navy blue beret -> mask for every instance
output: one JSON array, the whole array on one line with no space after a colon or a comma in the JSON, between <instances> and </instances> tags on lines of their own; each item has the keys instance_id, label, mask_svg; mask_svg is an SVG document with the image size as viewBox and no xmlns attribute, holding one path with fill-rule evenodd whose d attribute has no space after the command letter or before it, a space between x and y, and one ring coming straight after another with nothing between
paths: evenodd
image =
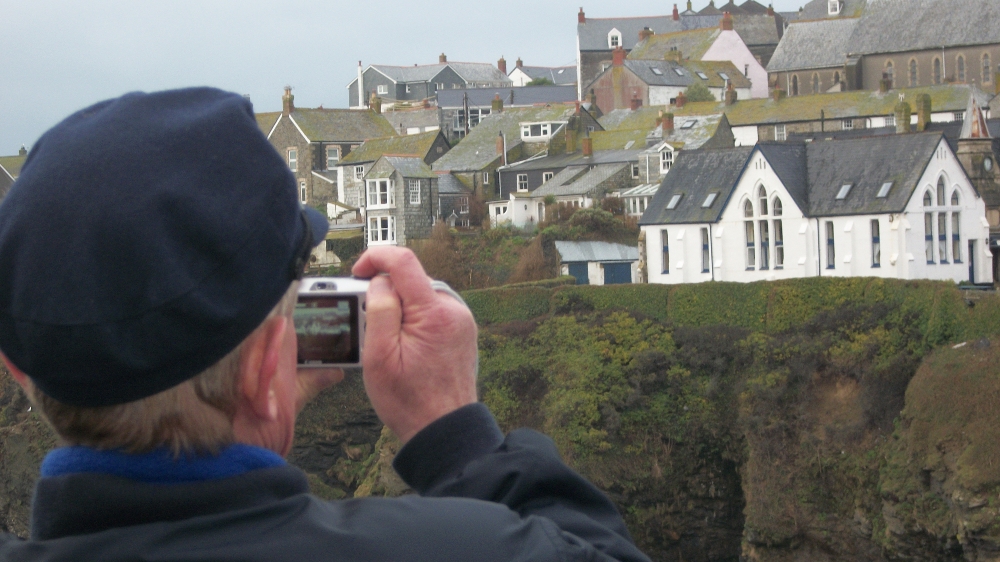
<instances>
[{"instance_id":1,"label":"navy blue beret","mask_svg":"<svg viewBox=\"0 0 1000 562\"><path fill-rule=\"evenodd\" d=\"M152 93L132 93L82 109L46 132L30 151L19 177L0 206L0 350L46 394L64 403L81 406L103 406L128 402L158 393L191 378L221 359L257 328L302 270L311 248L324 239L328 222L319 212L301 207L291 171L257 126L250 102L238 95L207 87Z\"/></svg>"}]
</instances>

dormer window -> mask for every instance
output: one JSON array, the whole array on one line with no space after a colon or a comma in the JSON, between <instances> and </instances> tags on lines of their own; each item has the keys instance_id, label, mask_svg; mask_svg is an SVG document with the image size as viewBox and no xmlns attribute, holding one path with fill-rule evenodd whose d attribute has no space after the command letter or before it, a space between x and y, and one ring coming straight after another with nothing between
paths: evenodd
<instances>
[{"instance_id":1,"label":"dormer window","mask_svg":"<svg viewBox=\"0 0 1000 562\"><path fill-rule=\"evenodd\" d=\"M521 123L521 134L522 140L529 141L547 140L562 122L544 122L542 123Z\"/></svg>"},{"instance_id":2,"label":"dormer window","mask_svg":"<svg viewBox=\"0 0 1000 562\"><path fill-rule=\"evenodd\" d=\"M616 29L612 29L608 35L608 44L609 48L613 49L621 46L621 32Z\"/></svg>"},{"instance_id":3,"label":"dormer window","mask_svg":"<svg viewBox=\"0 0 1000 562\"><path fill-rule=\"evenodd\" d=\"M674 155L672 151L668 149L664 149L660 154L660 173L667 173L670 169L673 163Z\"/></svg>"},{"instance_id":4,"label":"dormer window","mask_svg":"<svg viewBox=\"0 0 1000 562\"><path fill-rule=\"evenodd\" d=\"M841 11L842 5L840 0L828 0L828 15L832 16L839 15Z\"/></svg>"}]
</instances>

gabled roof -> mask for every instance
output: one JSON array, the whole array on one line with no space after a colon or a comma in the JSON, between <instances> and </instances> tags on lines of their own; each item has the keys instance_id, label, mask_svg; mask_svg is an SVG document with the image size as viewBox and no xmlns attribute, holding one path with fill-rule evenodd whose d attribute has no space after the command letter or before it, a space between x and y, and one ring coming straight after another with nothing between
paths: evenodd
<instances>
[{"instance_id":1,"label":"gabled roof","mask_svg":"<svg viewBox=\"0 0 1000 562\"><path fill-rule=\"evenodd\" d=\"M637 77L650 86L662 86L687 87L695 83L700 83L708 87L715 88L725 87L726 81L721 75L726 74L735 88L750 88L752 82L729 61L694 61L688 60L681 63L663 60L634 60L626 59L623 64L633 72ZM700 78L699 72L704 74L706 78ZM612 71L614 67L610 67L606 72Z\"/></svg>"},{"instance_id":2,"label":"gabled roof","mask_svg":"<svg viewBox=\"0 0 1000 562\"><path fill-rule=\"evenodd\" d=\"M805 143L781 142L758 143L757 148L766 159L772 170L779 178L799 209L808 209L807 151Z\"/></svg>"},{"instance_id":3,"label":"gabled roof","mask_svg":"<svg viewBox=\"0 0 1000 562\"><path fill-rule=\"evenodd\" d=\"M519 69L534 80L542 78L548 79L557 85L569 85L576 84L577 80L576 66L554 67L528 66L520 66Z\"/></svg>"},{"instance_id":4,"label":"gabled roof","mask_svg":"<svg viewBox=\"0 0 1000 562\"><path fill-rule=\"evenodd\" d=\"M510 79L495 67L488 63L447 62L435 64L408 66L378 65L371 65L367 67L382 74L395 83L433 82L440 73L448 67L467 82L477 82L510 83ZM348 88L357 81L356 77L348 84Z\"/></svg>"},{"instance_id":5,"label":"gabled roof","mask_svg":"<svg viewBox=\"0 0 1000 562\"><path fill-rule=\"evenodd\" d=\"M641 59L664 60L666 55L671 51L679 50L684 58L689 58L693 60L700 60L707 50L711 47L722 32L718 27L713 27L654 35L636 45L626 58L633 59Z\"/></svg>"},{"instance_id":6,"label":"gabled roof","mask_svg":"<svg viewBox=\"0 0 1000 562\"><path fill-rule=\"evenodd\" d=\"M265 136L269 135L278 119L282 113L280 112L274 112L256 113L255 116L259 129L263 132Z\"/></svg>"},{"instance_id":7,"label":"gabled roof","mask_svg":"<svg viewBox=\"0 0 1000 562\"><path fill-rule=\"evenodd\" d=\"M995 0L871 0L861 15L849 52L860 54L887 53L931 49L939 49L943 46L983 45L1000 43L1000 3Z\"/></svg>"},{"instance_id":8,"label":"gabled roof","mask_svg":"<svg viewBox=\"0 0 1000 562\"><path fill-rule=\"evenodd\" d=\"M636 149L622 150L595 150L592 156L584 156L582 152L576 152L568 154L559 154L534 158L512 164L504 170L519 171L540 170L564 167L573 165L578 166L590 166L603 164L636 162L644 145L639 145Z\"/></svg>"},{"instance_id":9,"label":"gabled roof","mask_svg":"<svg viewBox=\"0 0 1000 562\"><path fill-rule=\"evenodd\" d=\"M941 133L933 132L808 143L806 148L809 190L807 216L830 216L864 214L897 213L904 211L925 169L943 138ZM877 199L876 195L883 183L892 181L893 186L886 197ZM847 184L854 185L844 200L835 199L842 186Z\"/></svg>"},{"instance_id":10,"label":"gabled roof","mask_svg":"<svg viewBox=\"0 0 1000 562\"><path fill-rule=\"evenodd\" d=\"M26 155L17 155L11 156L0 157L0 166L15 180L19 175L22 167L27 157Z\"/></svg>"},{"instance_id":11,"label":"gabled roof","mask_svg":"<svg viewBox=\"0 0 1000 562\"><path fill-rule=\"evenodd\" d=\"M504 133L508 150L520 143L520 122L529 122L566 121L575 111L575 105L554 105L539 107L506 109L501 113L492 113L481 120L479 124L462 140L446 154L434 162L433 170L468 171L479 171L500 158L496 148L497 138L500 132Z\"/></svg>"},{"instance_id":12,"label":"gabled roof","mask_svg":"<svg viewBox=\"0 0 1000 562\"><path fill-rule=\"evenodd\" d=\"M802 7L797 17L803 20L824 19L842 17L856 17L860 16L866 5L866 0L841 0L842 8L840 14L833 16L829 16L828 4L828 0L811 0Z\"/></svg>"},{"instance_id":13,"label":"gabled roof","mask_svg":"<svg viewBox=\"0 0 1000 562\"><path fill-rule=\"evenodd\" d=\"M595 150L622 148L628 140L635 140L633 147L643 147L646 141L646 135L657 129L656 121L661 113L669 113L672 108L665 106L648 106L634 111L626 109L615 110L602 117L599 121L606 130L602 132L591 133ZM675 148L683 148L687 150L698 149L711 139L716 133L723 116L721 112L702 115L686 115L682 117L675 117L674 131L661 138Z\"/></svg>"},{"instance_id":14,"label":"gabled roof","mask_svg":"<svg viewBox=\"0 0 1000 562\"><path fill-rule=\"evenodd\" d=\"M582 262L606 262L635 261L639 260L638 248L635 246L599 241L580 242L556 241L555 246L563 263Z\"/></svg>"},{"instance_id":15,"label":"gabled roof","mask_svg":"<svg viewBox=\"0 0 1000 562\"><path fill-rule=\"evenodd\" d=\"M709 223L718 221L755 147L738 147L730 149L683 151L679 153L657 192L639 221L640 225L692 223ZM681 196L675 208L668 210L667 205L676 194ZM711 192L717 194L709 207L702 206Z\"/></svg>"},{"instance_id":16,"label":"gabled roof","mask_svg":"<svg viewBox=\"0 0 1000 562\"><path fill-rule=\"evenodd\" d=\"M767 14L768 8L762 4L757 2L754 0L747 0L738 7L744 12L742 13L753 14Z\"/></svg>"},{"instance_id":17,"label":"gabled roof","mask_svg":"<svg viewBox=\"0 0 1000 562\"><path fill-rule=\"evenodd\" d=\"M621 32L622 47L630 51L639 40L639 32L647 27L657 34L674 32L709 27L718 27L722 15L681 15L677 21L673 20L671 16L658 16L623 18L587 18L586 23L578 24L577 32L580 50L585 51L591 50L604 51L609 50L608 41L608 34L613 28Z\"/></svg>"},{"instance_id":18,"label":"gabled roof","mask_svg":"<svg viewBox=\"0 0 1000 562\"><path fill-rule=\"evenodd\" d=\"M733 23L734 29L747 46L766 45L777 45L781 39L783 23L780 16L738 14L733 16Z\"/></svg>"},{"instance_id":19,"label":"gabled roof","mask_svg":"<svg viewBox=\"0 0 1000 562\"><path fill-rule=\"evenodd\" d=\"M460 180L450 173L443 173L437 172L436 175L438 179L438 191L440 195L469 195L471 192Z\"/></svg>"},{"instance_id":20,"label":"gabled roof","mask_svg":"<svg viewBox=\"0 0 1000 562\"><path fill-rule=\"evenodd\" d=\"M630 167L630 163L617 163L599 164L590 166L584 165L577 165L569 166L558 173L531 193L531 197L593 195L601 184L613 176Z\"/></svg>"},{"instance_id":21,"label":"gabled roof","mask_svg":"<svg viewBox=\"0 0 1000 562\"><path fill-rule=\"evenodd\" d=\"M532 106L538 104L572 102L577 99L577 90L575 86L555 85L535 86L492 88L476 88L441 90L437 92L438 107L443 108L460 108L464 106L466 94L470 107L490 107L496 95L500 96L505 108Z\"/></svg>"},{"instance_id":22,"label":"gabled roof","mask_svg":"<svg viewBox=\"0 0 1000 562\"><path fill-rule=\"evenodd\" d=\"M368 139L395 135L396 131L388 121L381 115L367 109L363 110L339 109L305 109L295 108L291 115L293 121L310 142L360 142Z\"/></svg>"},{"instance_id":23,"label":"gabled roof","mask_svg":"<svg viewBox=\"0 0 1000 562\"><path fill-rule=\"evenodd\" d=\"M398 156L385 156L383 158L404 178L432 179L437 177L428 165L424 163L422 159L418 157Z\"/></svg>"},{"instance_id":24,"label":"gabled roof","mask_svg":"<svg viewBox=\"0 0 1000 562\"><path fill-rule=\"evenodd\" d=\"M429 131L429 132L411 135L376 138L367 140L340 161L341 165L347 165L372 162L387 154L412 155L422 159L426 157L433 145L436 138L440 135L440 131Z\"/></svg>"},{"instance_id":25,"label":"gabled roof","mask_svg":"<svg viewBox=\"0 0 1000 562\"><path fill-rule=\"evenodd\" d=\"M445 64L448 66L467 82L497 82L510 83L510 79L497 68L488 63L449 62Z\"/></svg>"},{"instance_id":26,"label":"gabled roof","mask_svg":"<svg viewBox=\"0 0 1000 562\"><path fill-rule=\"evenodd\" d=\"M768 64L768 72L837 67L844 67L846 54L851 48L851 38L859 21L856 17L798 22L789 25Z\"/></svg>"}]
</instances>

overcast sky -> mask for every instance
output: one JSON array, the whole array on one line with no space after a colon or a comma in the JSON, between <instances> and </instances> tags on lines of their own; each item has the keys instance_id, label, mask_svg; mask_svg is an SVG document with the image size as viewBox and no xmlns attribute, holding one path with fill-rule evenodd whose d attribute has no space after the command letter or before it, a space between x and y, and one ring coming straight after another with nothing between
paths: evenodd
<instances>
[{"instance_id":1,"label":"overcast sky","mask_svg":"<svg viewBox=\"0 0 1000 562\"><path fill-rule=\"evenodd\" d=\"M502 55L512 64L519 56L529 65L556 66L575 64L576 15L581 5L590 18L670 14L674 1L632 0L628 2L565 0L412 0L407 3L329 0L0 0L0 155L13 155L22 144L29 148L42 133L70 113L98 101L136 90L146 91L207 84L249 95L257 111L278 111L284 85L291 85L299 107L347 107L347 85L356 75L357 63L400 65L436 63L442 51L451 60L495 63ZM795 11L807 0L773 0L776 11ZM709 0L694 0L694 10L702 9ZM687 1L678 1L682 11Z\"/></svg>"}]
</instances>

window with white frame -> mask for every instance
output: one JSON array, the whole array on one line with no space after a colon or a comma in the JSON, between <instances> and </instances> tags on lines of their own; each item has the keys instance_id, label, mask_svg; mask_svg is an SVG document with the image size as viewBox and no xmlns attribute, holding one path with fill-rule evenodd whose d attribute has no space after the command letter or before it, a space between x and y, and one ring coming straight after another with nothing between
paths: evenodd
<instances>
[{"instance_id":1,"label":"window with white frame","mask_svg":"<svg viewBox=\"0 0 1000 562\"><path fill-rule=\"evenodd\" d=\"M340 148L336 146L328 146L325 148L326 154L326 166L327 170L331 170L335 168L339 162L340 156Z\"/></svg>"},{"instance_id":2,"label":"window with white frame","mask_svg":"<svg viewBox=\"0 0 1000 562\"><path fill-rule=\"evenodd\" d=\"M841 8L841 0L828 0L828 15L839 15Z\"/></svg>"},{"instance_id":3,"label":"window with white frame","mask_svg":"<svg viewBox=\"0 0 1000 562\"><path fill-rule=\"evenodd\" d=\"M842 129L845 130L852 130L854 127L854 123L853 119L844 119L842 122Z\"/></svg>"},{"instance_id":4,"label":"window with white frame","mask_svg":"<svg viewBox=\"0 0 1000 562\"><path fill-rule=\"evenodd\" d=\"M745 221L746 260L746 270L752 270L756 268L756 247L754 223L750 220Z\"/></svg>"},{"instance_id":5,"label":"window with white frame","mask_svg":"<svg viewBox=\"0 0 1000 562\"><path fill-rule=\"evenodd\" d=\"M937 213L938 245L938 251L939 263L948 264L947 222L947 213Z\"/></svg>"},{"instance_id":6,"label":"window with white frame","mask_svg":"<svg viewBox=\"0 0 1000 562\"><path fill-rule=\"evenodd\" d=\"M711 264L710 263L710 249L709 244L710 240L708 228L703 227L699 230L701 231L702 255L702 273L709 273Z\"/></svg>"},{"instance_id":7,"label":"window with white frame","mask_svg":"<svg viewBox=\"0 0 1000 562\"><path fill-rule=\"evenodd\" d=\"M554 172L544 172L542 176L543 182L543 184L548 181L554 177Z\"/></svg>"},{"instance_id":8,"label":"window with white frame","mask_svg":"<svg viewBox=\"0 0 1000 562\"><path fill-rule=\"evenodd\" d=\"M776 218L773 222L775 255L774 264L776 270L783 269L785 259L783 241L783 225L782 220ZM775 212L775 216L780 216L777 206ZM775 205L779 205L779 201L776 201Z\"/></svg>"},{"instance_id":9,"label":"window with white frame","mask_svg":"<svg viewBox=\"0 0 1000 562\"><path fill-rule=\"evenodd\" d=\"M871 243L872 265L873 268L880 268L881 258L880 226L879 220L873 218L870 223L871 235Z\"/></svg>"},{"instance_id":10,"label":"window with white frame","mask_svg":"<svg viewBox=\"0 0 1000 562\"><path fill-rule=\"evenodd\" d=\"M293 148L289 148L287 151L287 159L288 165L291 171L296 172L297 170L297 149Z\"/></svg>"},{"instance_id":11,"label":"window with white frame","mask_svg":"<svg viewBox=\"0 0 1000 562\"><path fill-rule=\"evenodd\" d=\"M758 194L760 215L764 216L768 215L768 202L767 197L766 190L764 186L760 186L758 190Z\"/></svg>"},{"instance_id":12,"label":"window with white frame","mask_svg":"<svg viewBox=\"0 0 1000 562\"><path fill-rule=\"evenodd\" d=\"M827 243L827 250L826 254L827 262L827 269L835 269L835 238L834 236L835 230L833 221L825 221L825 227Z\"/></svg>"},{"instance_id":13,"label":"window with white frame","mask_svg":"<svg viewBox=\"0 0 1000 562\"><path fill-rule=\"evenodd\" d=\"M378 85L377 88L377 93L380 95L384 95L388 94L388 86L386 85Z\"/></svg>"},{"instance_id":14,"label":"window with white frame","mask_svg":"<svg viewBox=\"0 0 1000 562\"><path fill-rule=\"evenodd\" d=\"M359 166L355 166L354 169L354 175L355 179L359 179L357 180L363 179L364 175L364 167L365 166L361 165Z\"/></svg>"},{"instance_id":15,"label":"window with white frame","mask_svg":"<svg viewBox=\"0 0 1000 562\"><path fill-rule=\"evenodd\" d=\"M300 202L305 203L307 202L307 188L305 180L300 180L299 184L300 198Z\"/></svg>"},{"instance_id":16,"label":"window with white frame","mask_svg":"<svg viewBox=\"0 0 1000 562\"><path fill-rule=\"evenodd\" d=\"M667 173L672 166L674 158L674 154L672 150L668 149L665 149L660 152L660 173Z\"/></svg>"},{"instance_id":17,"label":"window with white frame","mask_svg":"<svg viewBox=\"0 0 1000 562\"><path fill-rule=\"evenodd\" d=\"M395 204L394 196L393 181L389 179L376 179L367 181L367 208L380 208L393 207Z\"/></svg>"},{"instance_id":18,"label":"window with white frame","mask_svg":"<svg viewBox=\"0 0 1000 562\"><path fill-rule=\"evenodd\" d=\"M663 274L668 274L670 261L669 256L669 237L667 228L660 231L661 236L662 252L661 256L662 264L661 270Z\"/></svg>"},{"instance_id":19,"label":"window with white frame","mask_svg":"<svg viewBox=\"0 0 1000 562\"><path fill-rule=\"evenodd\" d=\"M421 181L416 179L409 179L407 182L409 201L410 205L419 205L421 201Z\"/></svg>"},{"instance_id":20,"label":"window with white frame","mask_svg":"<svg viewBox=\"0 0 1000 562\"><path fill-rule=\"evenodd\" d=\"M769 224L767 220L759 220L760 246L760 270L766 270L770 268L770 241Z\"/></svg>"},{"instance_id":21,"label":"window with white frame","mask_svg":"<svg viewBox=\"0 0 1000 562\"><path fill-rule=\"evenodd\" d=\"M463 196L458 199L458 204L459 214L469 214L469 197Z\"/></svg>"},{"instance_id":22,"label":"window with white frame","mask_svg":"<svg viewBox=\"0 0 1000 562\"><path fill-rule=\"evenodd\" d=\"M482 183L485 185L489 185L490 181L490 171L485 171L487 172L483 172L482 179Z\"/></svg>"},{"instance_id":23,"label":"window with white frame","mask_svg":"<svg viewBox=\"0 0 1000 562\"><path fill-rule=\"evenodd\" d=\"M889 115L885 117L885 126L888 127L895 127L896 123L895 115L893 114L894 115Z\"/></svg>"},{"instance_id":24,"label":"window with white frame","mask_svg":"<svg viewBox=\"0 0 1000 562\"><path fill-rule=\"evenodd\" d=\"M933 213L927 212L924 215L924 227L925 249L925 258L927 264L934 264L933 233Z\"/></svg>"},{"instance_id":25,"label":"window with white frame","mask_svg":"<svg viewBox=\"0 0 1000 562\"><path fill-rule=\"evenodd\" d=\"M775 141L785 141L787 137L785 124L775 124Z\"/></svg>"},{"instance_id":26,"label":"window with white frame","mask_svg":"<svg viewBox=\"0 0 1000 562\"><path fill-rule=\"evenodd\" d=\"M961 246L960 212L955 211L951 213L952 219L952 255L954 263L962 263L962 244Z\"/></svg>"},{"instance_id":27,"label":"window with white frame","mask_svg":"<svg viewBox=\"0 0 1000 562\"><path fill-rule=\"evenodd\" d=\"M523 192L528 191L528 178L527 174L517 174L517 192Z\"/></svg>"},{"instance_id":28,"label":"window with white frame","mask_svg":"<svg viewBox=\"0 0 1000 562\"><path fill-rule=\"evenodd\" d=\"M468 124L469 128L473 128L479 124L483 118L491 113L491 108L470 108L468 114ZM453 120L453 128L457 130L460 129L464 130L466 123L466 113L464 109L459 109L456 114Z\"/></svg>"},{"instance_id":29,"label":"window with white frame","mask_svg":"<svg viewBox=\"0 0 1000 562\"><path fill-rule=\"evenodd\" d=\"M634 180L635 179L640 177L640 167L638 163L633 163L631 167L631 176Z\"/></svg>"},{"instance_id":30,"label":"window with white frame","mask_svg":"<svg viewBox=\"0 0 1000 562\"><path fill-rule=\"evenodd\" d=\"M621 33L616 29L612 29L608 35L608 44L609 48L613 49L621 46Z\"/></svg>"},{"instance_id":31,"label":"window with white frame","mask_svg":"<svg viewBox=\"0 0 1000 562\"><path fill-rule=\"evenodd\" d=\"M543 140L550 137L553 130L557 127L557 123L544 122L546 123L525 123L521 124L521 133L522 139L539 140Z\"/></svg>"},{"instance_id":32,"label":"window with white frame","mask_svg":"<svg viewBox=\"0 0 1000 562\"><path fill-rule=\"evenodd\" d=\"M395 217L389 216L374 216L369 217L368 228L368 240L370 245L390 244L394 244L396 240L395 223Z\"/></svg>"}]
</instances>

